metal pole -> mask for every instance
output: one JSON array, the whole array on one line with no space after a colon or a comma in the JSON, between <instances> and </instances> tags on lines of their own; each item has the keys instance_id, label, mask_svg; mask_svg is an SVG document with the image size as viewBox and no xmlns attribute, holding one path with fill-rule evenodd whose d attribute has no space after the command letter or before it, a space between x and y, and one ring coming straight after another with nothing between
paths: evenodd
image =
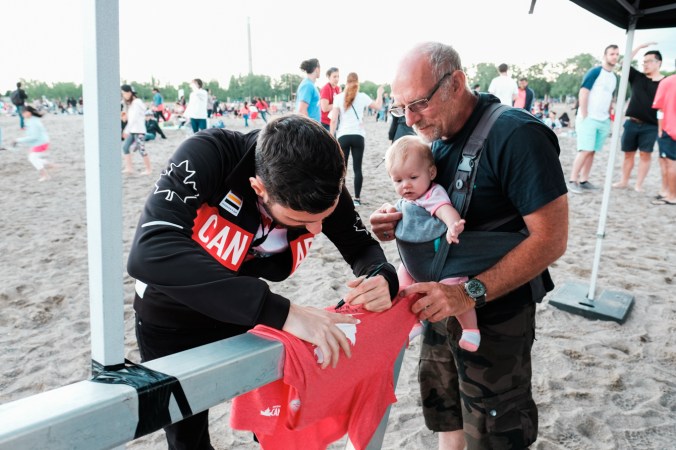
<instances>
[{"instance_id":1,"label":"metal pole","mask_svg":"<svg viewBox=\"0 0 676 450\"><path fill-rule=\"evenodd\" d=\"M85 107L84 124L88 249L92 359L105 367L114 367L124 363L124 329L122 271L122 199L119 116L120 112L119 35L119 0L88 0L83 2L84 10L84 73L83 94Z\"/></svg>"},{"instance_id":2,"label":"metal pole","mask_svg":"<svg viewBox=\"0 0 676 450\"><path fill-rule=\"evenodd\" d=\"M250 17L247 17L247 27L248 47L249 68L249 75L253 74L252 65L252 50L251 43L250 22Z\"/></svg>"},{"instance_id":3,"label":"metal pole","mask_svg":"<svg viewBox=\"0 0 676 450\"><path fill-rule=\"evenodd\" d=\"M631 56L633 44L634 33L637 22L637 16L632 16L627 32L627 36L622 68L622 72L615 111L615 119L613 125L612 135L603 194L602 204L597 233L597 239L590 284L587 296L588 300L594 300L600 262L602 246L603 241L605 237L605 229L610 196L611 192L615 158L617 152L624 115L624 106L628 83L629 71L631 64Z\"/></svg>"}]
</instances>

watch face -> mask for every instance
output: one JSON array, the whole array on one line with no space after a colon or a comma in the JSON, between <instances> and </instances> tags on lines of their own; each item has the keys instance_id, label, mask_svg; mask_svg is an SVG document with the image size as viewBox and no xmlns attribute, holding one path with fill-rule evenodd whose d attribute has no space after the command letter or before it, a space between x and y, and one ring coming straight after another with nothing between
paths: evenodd
<instances>
[{"instance_id":1,"label":"watch face","mask_svg":"<svg viewBox=\"0 0 676 450\"><path fill-rule=\"evenodd\" d=\"M471 297L476 298L483 296L486 292L485 286L479 280L473 279L466 282L466 289L468 293Z\"/></svg>"}]
</instances>

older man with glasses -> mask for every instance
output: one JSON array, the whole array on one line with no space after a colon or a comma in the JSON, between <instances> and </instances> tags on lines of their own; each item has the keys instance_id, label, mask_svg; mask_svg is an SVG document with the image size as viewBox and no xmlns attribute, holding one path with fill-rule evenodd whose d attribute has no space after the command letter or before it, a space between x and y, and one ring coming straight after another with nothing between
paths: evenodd
<instances>
[{"instance_id":1,"label":"older man with glasses","mask_svg":"<svg viewBox=\"0 0 676 450\"><path fill-rule=\"evenodd\" d=\"M553 286L547 267L563 254L567 245L568 213L566 184L558 157L560 151L557 138L544 124L520 108L509 108L494 122L480 157L470 205L466 215L466 231L476 231L477 241L485 242L487 230L521 234L526 237L510 250L480 250L499 261L482 270L467 271L459 268L454 276L469 276L468 283L452 286L433 281L416 283L401 291L401 295L419 295L412 311L428 322L421 350L420 379L423 410L427 426L439 434L439 449L525 448L536 441L538 418L531 391L531 348L534 340L535 306ZM455 175L464 145L479 120L490 104L500 102L496 96L470 91L457 53L452 47L439 43L425 43L414 47L400 62L392 87L395 104L389 109L394 116L403 116L421 138L431 143L438 170L436 181L448 189ZM468 353L457 346L458 338L462 330L454 316L480 306L476 311L483 344L476 353ZM382 240L391 240L401 214L386 203L370 217L373 232ZM462 237L459 244L452 247L444 269L454 264L454 253L463 250L470 260L482 256L462 244L469 240Z\"/></svg>"},{"instance_id":2,"label":"older man with glasses","mask_svg":"<svg viewBox=\"0 0 676 450\"><path fill-rule=\"evenodd\" d=\"M656 110L652 109L652 105L659 83L664 77L660 72L662 61L662 55L657 49L645 52L643 59L643 73L631 66L629 76L629 82L631 86L631 98L626 111L626 119L622 136L621 149L624 153L621 177L620 181L613 184L614 188L626 188L629 183L629 179L634 166L636 151L639 150L640 157L636 181L634 189L638 192L643 191L643 184L650 168L652 155L658 132ZM632 60L640 50L657 43L652 42L641 45L634 49L631 56Z\"/></svg>"}]
</instances>

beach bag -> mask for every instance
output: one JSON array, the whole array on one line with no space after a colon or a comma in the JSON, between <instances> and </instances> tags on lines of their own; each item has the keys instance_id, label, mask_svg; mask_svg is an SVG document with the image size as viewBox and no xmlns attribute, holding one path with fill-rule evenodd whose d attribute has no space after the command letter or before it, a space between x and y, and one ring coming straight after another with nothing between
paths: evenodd
<instances>
[{"instance_id":1,"label":"beach bag","mask_svg":"<svg viewBox=\"0 0 676 450\"><path fill-rule=\"evenodd\" d=\"M525 229L520 232L500 232L490 231L514 219L516 215L500 218L463 233L459 244L449 245L445 238L446 226L439 220L430 220L429 213L422 208L409 202L401 202L403 216L394 231L400 256L411 276L418 282L435 281L446 278L475 275L482 272L495 264L508 252L526 238L528 234ZM462 149L462 157L455 174L454 181L449 188L449 195L452 204L464 219L467 214L479 162L486 138L495 121L502 113L510 108L495 102L488 107Z\"/></svg>"}]
</instances>

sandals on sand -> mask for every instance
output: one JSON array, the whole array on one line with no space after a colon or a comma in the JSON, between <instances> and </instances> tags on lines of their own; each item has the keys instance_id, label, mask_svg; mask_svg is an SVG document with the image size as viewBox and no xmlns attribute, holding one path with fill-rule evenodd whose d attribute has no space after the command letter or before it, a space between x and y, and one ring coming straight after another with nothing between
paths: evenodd
<instances>
[{"instance_id":1,"label":"sandals on sand","mask_svg":"<svg viewBox=\"0 0 676 450\"><path fill-rule=\"evenodd\" d=\"M651 203L653 205L676 205L676 202L671 202L662 197L663 198L652 200Z\"/></svg>"}]
</instances>

